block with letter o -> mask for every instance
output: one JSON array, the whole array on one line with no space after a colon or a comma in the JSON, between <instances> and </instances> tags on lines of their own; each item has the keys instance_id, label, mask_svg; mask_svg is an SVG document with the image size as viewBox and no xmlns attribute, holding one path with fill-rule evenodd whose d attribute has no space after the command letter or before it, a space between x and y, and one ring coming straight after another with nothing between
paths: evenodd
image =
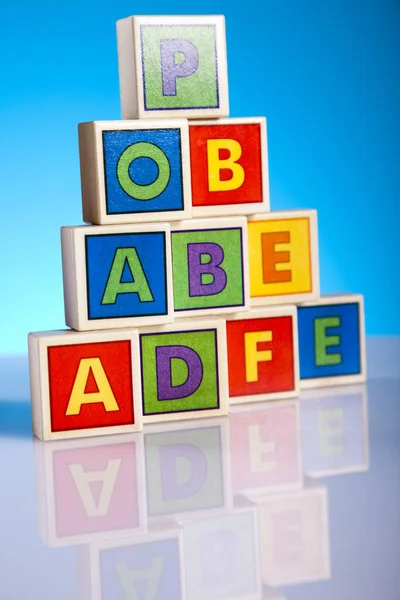
<instances>
[{"instance_id":1,"label":"block with letter o","mask_svg":"<svg viewBox=\"0 0 400 600\"><path fill-rule=\"evenodd\" d=\"M224 16L134 16L117 21L118 55L122 119L166 118L181 117L189 118L225 117L229 114L225 28Z\"/></svg>"},{"instance_id":2,"label":"block with letter o","mask_svg":"<svg viewBox=\"0 0 400 600\"><path fill-rule=\"evenodd\" d=\"M84 221L95 224L111 224L178 220L191 217L191 195L188 126L187 121L182 119L165 121L98 121L79 124L79 138L83 212Z\"/></svg>"},{"instance_id":3,"label":"block with letter o","mask_svg":"<svg viewBox=\"0 0 400 600\"><path fill-rule=\"evenodd\" d=\"M72 331L59 331L28 334L33 432L40 440L49 440L133 432L141 429L140 383L140 374L134 365L138 363L137 348L135 342L137 335L135 329L128 332L116 331L100 331L83 333Z\"/></svg>"}]
</instances>

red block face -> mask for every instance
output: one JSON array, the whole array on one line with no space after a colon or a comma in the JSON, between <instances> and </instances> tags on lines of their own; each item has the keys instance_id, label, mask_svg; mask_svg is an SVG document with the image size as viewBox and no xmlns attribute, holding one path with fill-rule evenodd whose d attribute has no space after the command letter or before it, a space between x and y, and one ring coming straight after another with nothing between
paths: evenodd
<instances>
[{"instance_id":1,"label":"red block face","mask_svg":"<svg viewBox=\"0 0 400 600\"><path fill-rule=\"evenodd\" d=\"M64 432L83 429L104 428L135 423L132 378L131 345L129 341L109 341L111 342L52 346L48 347L49 393L50 399L51 427L52 432Z\"/></svg>"},{"instance_id":2,"label":"red block face","mask_svg":"<svg viewBox=\"0 0 400 600\"><path fill-rule=\"evenodd\" d=\"M248 318L241 320L232 320L227 322L228 367L229 379L229 394L232 399L260 395L264 396L294 391L296 387L296 377L294 343L294 325L292 316L277 316L262 318Z\"/></svg>"},{"instance_id":3,"label":"red block face","mask_svg":"<svg viewBox=\"0 0 400 600\"><path fill-rule=\"evenodd\" d=\"M91 533L130 529L135 529L139 526L140 514L138 503L137 460L135 442L125 443L84 448L74 448L55 451L53 455L55 512L56 537L66 537Z\"/></svg>"},{"instance_id":4,"label":"red block face","mask_svg":"<svg viewBox=\"0 0 400 600\"><path fill-rule=\"evenodd\" d=\"M261 123L236 123L233 118L231 123L227 120L220 124L194 124L189 126L190 142L192 189L192 203L194 209L201 207L213 207L231 205L244 205L244 215L246 205L253 207L252 213L262 209L263 200L268 194L268 190L263 188L266 184L263 177L263 145L267 142L263 139Z\"/></svg>"}]
</instances>

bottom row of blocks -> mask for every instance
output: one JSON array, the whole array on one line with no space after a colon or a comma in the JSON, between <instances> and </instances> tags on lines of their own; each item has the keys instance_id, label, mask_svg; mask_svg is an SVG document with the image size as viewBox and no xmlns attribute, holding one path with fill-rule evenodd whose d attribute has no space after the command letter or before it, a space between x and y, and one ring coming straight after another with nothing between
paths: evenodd
<instances>
[{"instance_id":1,"label":"bottom row of blocks","mask_svg":"<svg viewBox=\"0 0 400 600\"><path fill-rule=\"evenodd\" d=\"M34 434L43 440L79 437L137 431L146 423L224 415L228 413L230 404L296 397L300 388L365 381L365 349L363 303L361 296L326 296L319 301L299 306L270 307L232 315L227 319L186 319L170 325L144 328L85 332L66 331L35 333L29 335L29 350Z\"/></svg>"}]
</instances>

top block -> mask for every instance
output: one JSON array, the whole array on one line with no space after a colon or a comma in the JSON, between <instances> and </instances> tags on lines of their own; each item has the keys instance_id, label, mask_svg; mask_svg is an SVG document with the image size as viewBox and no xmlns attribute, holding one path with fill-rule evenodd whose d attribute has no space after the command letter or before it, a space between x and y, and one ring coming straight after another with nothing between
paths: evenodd
<instances>
[{"instance_id":1,"label":"top block","mask_svg":"<svg viewBox=\"0 0 400 600\"><path fill-rule=\"evenodd\" d=\"M190 119L202 118L225 117L229 115L225 27L224 16L152 16L140 17L134 16L117 21L118 57L122 119L147 118L165 118L182 117Z\"/></svg>"}]
</instances>

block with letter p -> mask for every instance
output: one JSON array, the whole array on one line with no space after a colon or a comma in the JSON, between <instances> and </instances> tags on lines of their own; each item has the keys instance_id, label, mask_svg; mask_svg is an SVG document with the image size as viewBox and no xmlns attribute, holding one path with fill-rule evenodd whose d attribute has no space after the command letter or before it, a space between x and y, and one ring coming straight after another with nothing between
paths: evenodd
<instances>
[{"instance_id":1,"label":"block with letter p","mask_svg":"<svg viewBox=\"0 0 400 600\"><path fill-rule=\"evenodd\" d=\"M223 16L134 16L117 21L119 75L122 115L122 119L167 118L179 117L192 118L225 117L229 114L225 28L225 20Z\"/></svg>"},{"instance_id":2,"label":"block with letter p","mask_svg":"<svg viewBox=\"0 0 400 600\"><path fill-rule=\"evenodd\" d=\"M269 193L267 147L266 118L242 118L240 119L225 119L193 122L189 124L193 216L238 215L252 214L269 210Z\"/></svg>"},{"instance_id":3,"label":"block with letter p","mask_svg":"<svg viewBox=\"0 0 400 600\"><path fill-rule=\"evenodd\" d=\"M298 303L318 299L320 295L317 218L317 214L315 210L290 211L272 212L250 216L248 224L250 287L251 306L289 303Z\"/></svg>"},{"instance_id":4,"label":"block with letter p","mask_svg":"<svg viewBox=\"0 0 400 600\"><path fill-rule=\"evenodd\" d=\"M139 225L128 225L93 227L63 227L61 231L62 247L65 312L67 326L81 331L136 326L173 322L173 302L170 245L170 230L168 224L148 224L145 229Z\"/></svg>"},{"instance_id":5,"label":"block with letter p","mask_svg":"<svg viewBox=\"0 0 400 600\"><path fill-rule=\"evenodd\" d=\"M300 388L322 387L330 385L337 385L359 383L366 381L366 355L365 340L364 307L363 296L354 294L322 296L318 302L310 302L298 307L299 348L300 360Z\"/></svg>"}]
</instances>

